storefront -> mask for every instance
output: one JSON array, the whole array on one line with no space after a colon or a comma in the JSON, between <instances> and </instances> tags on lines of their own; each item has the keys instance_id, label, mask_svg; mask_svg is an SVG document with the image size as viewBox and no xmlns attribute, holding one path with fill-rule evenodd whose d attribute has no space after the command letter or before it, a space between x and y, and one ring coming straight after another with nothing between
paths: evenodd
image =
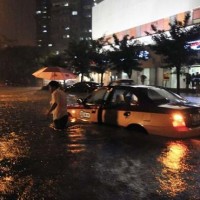
<instances>
[{"instance_id":1,"label":"storefront","mask_svg":"<svg viewBox=\"0 0 200 200\"><path fill-rule=\"evenodd\" d=\"M103 36L108 37L115 33L120 40L123 36L127 34L139 40L144 44L151 44L152 42L151 38L146 35L146 31L151 32L151 25L154 24L158 29L163 30L169 30L169 23L173 22L175 18L181 21L184 19L186 13L189 12L191 16L190 24L200 23L200 0L185 0L183 4L180 0L168 0L167 4L158 0L153 0L149 1L143 0L137 1L139 0L118 0L116 3L116 0L107 0L102 2L93 8L92 15L93 16L92 23L92 33L93 39L97 39ZM154 55L148 60L142 63L143 71L141 72L133 71L131 79L132 78L136 83L141 84L141 74L146 76L145 84L155 85L176 88L177 80L176 71L174 68L170 69L166 69L162 68L162 60L158 56ZM194 65L192 66L187 66L182 68L183 72L181 73L180 80L180 84L181 88L186 88L186 81L185 73L196 74L198 71L200 74L200 65ZM189 41L188 44L189 45L196 50L200 50L200 41ZM128 76L123 73L117 77L121 78L125 78ZM111 76L116 77L115 75L111 74ZM145 7L145 13L143 11Z\"/></svg>"}]
</instances>

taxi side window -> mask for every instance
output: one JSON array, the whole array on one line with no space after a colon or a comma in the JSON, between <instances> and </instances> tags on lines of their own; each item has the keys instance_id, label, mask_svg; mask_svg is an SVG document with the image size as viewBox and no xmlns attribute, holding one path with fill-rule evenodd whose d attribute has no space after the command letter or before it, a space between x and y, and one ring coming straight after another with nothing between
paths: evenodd
<instances>
[{"instance_id":1,"label":"taxi side window","mask_svg":"<svg viewBox=\"0 0 200 200\"><path fill-rule=\"evenodd\" d=\"M127 89L117 89L119 90L115 90L113 95L110 101L110 105L113 106L123 108L127 108L131 106L135 106L139 104L139 100L137 96L134 92L134 91Z\"/></svg>"},{"instance_id":2,"label":"taxi side window","mask_svg":"<svg viewBox=\"0 0 200 200\"><path fill-rule=\"evenodd\" d=\"M148 95L150 99L155 100L159 100L164 98L157 92L153 90L148 90Z\"/></svg>"},{"instance_id":3,"label":"taxi side window","mask_svg":"<svg viewBox=\"0 0 200 200\"><path fill-rule=\"evenodd\" d=\"M123 103L125 102L124 97L124 95L122 94L117 94L115 98L115 101L114 101L116 104Z\"/></svg>"},{"instance_id":4,"label":"taxi side window","mask_svg":"<svg viewBox=\"0 0 200 200\"><path fill-rule=\"evenodd\" d=\"M106 95L107 89L105 88L101 88L103 89L100 89L96 91L88 98L87 97L86 103L89 104L101 104L104 99L105 93Z\"/></svg>"},{"instance_id":5,"label":"taxi side window","mask_svg":"<svg viewBox=\"0 0 200 200\"><path fill-rule=\"evenodd\" d=\"M125 99L128 105L131 106L138 105L139 101L138 97L137 96L133 91L130 91L125 94Z\"/></svg>"},{"instance_id":6,"label":"taxi side window","mask_svg":"<svg viewBox=\"0 0 200 200\"><path fill-rule=\"evenodd\" d=\"M159 104L165 103L168 102L168 99L163 96L161 95L163 94L161 94L157 91L149 89L147 95L148 93L148 96L154 103Z\"/></svg>"},{"instance_id":7,"label":"taxi side window","mask_svg":"<svg viewBox=\"0 0 200 200\"><path fill-rule=\"evenodd\" d=\"M111 103L119 103L124 101L123 91L119 90L116 90L113 95L111 99Z\"/></svg>"},{"instance_id":8,"label":"taxi side window","mask_svg":"<svg viewBox=\"0 0 200 200\"><path fill-rule=\"evenodd\" d=\"M119 107L124 106L126 104L125 95L124 97L125 90L115 90L113 95L110 101L110 105L112 106Z\"/></svg>"},{"instance_id":9,"label":"taxi side window","mask_svg":"<svg viewBox=\"0 0 200 200\"><path fill-rule=\"evenodd\" d=\"M138 103L138 97L134 94L131 95L130 104L131 106L139 104Z\"/></svg>"}]
</instances>

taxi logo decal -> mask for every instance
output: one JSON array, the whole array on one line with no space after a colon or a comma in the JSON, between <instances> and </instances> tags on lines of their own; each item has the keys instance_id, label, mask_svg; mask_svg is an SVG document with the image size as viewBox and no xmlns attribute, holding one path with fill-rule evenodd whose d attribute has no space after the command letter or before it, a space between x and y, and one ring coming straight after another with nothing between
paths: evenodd
<instances>
[{"instance_id":1,"label":"taxi logo decal","mask_svg":"<svg viewBox=\"0 0 200 200\"><path fill-rule=\"evenodd\" d=\"M90 118L90 113L82 111L80 111L80 117L83 118Z\"/></svg>"}]
</instances>

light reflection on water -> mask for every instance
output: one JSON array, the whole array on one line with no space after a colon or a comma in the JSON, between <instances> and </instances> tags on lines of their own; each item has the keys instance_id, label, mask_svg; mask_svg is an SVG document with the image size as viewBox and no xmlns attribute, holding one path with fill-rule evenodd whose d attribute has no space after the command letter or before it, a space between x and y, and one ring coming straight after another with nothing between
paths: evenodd
<instances>
[{"instance_id":1,"label":"light reflection on water","mask_svg":"<svg viewBox=\"0 0 200 200\"><path fill-rule=\"evenodd\" d=\"M12 173L13 171L12 166L16 163L18 158L26 156L27 152L27 150L23 144L19 143L20 139L20 137L16 135L13 131L9 136L2 137L0 140L0 170L1 174L0 179L0 193L6 193L6 192L11 190L11 189L14 185L14 176Z\"/></svg>"},{"instance_id":2,"label":"light reflection on water","mask_svg":"<svg viewBox=\"0 0 200 200\"><path fill-rule=\"evenodd\" d=\"M85 131L79 126L73 126L75 127L70 127L68 133L69 143L67 144L67 148L68 152L75 154L83 152L86 150L86 146L83 142L85 139L86 141L85 135Z\"/></svg>"},{"instance_id":3,"label":"light reflection on water","mask_svg":"<svg viewBox=\"0 0 200 200\"><path fill-rule=\"evenodd\" d=\"M48 92L40 90L38 89L40 88L29 87L21 88L9 87L2 87L0 93L0 103L1 101L10 102L16 101L25 102L30 101L30 95L32 101L35 100L49 99L49 95Z\"/></svg>"},{"instance_id":4,"label":"light reflection on water","mask_svg":"<svg viewBox=\"0 0 200 200\"><path fill-rule=\"evenodd\" d=\"M158 160L162 165L162 167L161 176L157 178L160 184L160 187L162 191L167 193L172 197L186 190L187 188L187 184L186 179L185 181L183 175L188 169L189 171L189 166L186 161L189 152L188 147L184 144L180 142L170 142L167 147L167 149L163 152L162 153L158 159Z\"/></svg>"},{"instance_id":5,"label":"light reflection on water","mask_svg":"<svg viewBox=\"0 0 200 200\"><path fill-rule=\"evenodd\" d=\"M21 144L19 145L18 146L18 142L20 138L18 135L13 132L9 134L11 135L10 136L6 136L1 138L0 141L0 161L4 160L2 159L7 159L16 158L23 155L23 157L26 153L24 152L27 151L23 148L22 148Z\"/></svg>"},{"instance_id":6,"label":"light reflection on water","mask_svg":"<svg viewBox=\"0 0 200 200\"><path fill-rule=\"evenodd\" d=\"M14 178L11 176L4 176L6 177L2 177L0 180L0 193L3 193L1 194L6 193L10 191L11 191L12 186L14 181Z\"/></svg>"}]
</instances>

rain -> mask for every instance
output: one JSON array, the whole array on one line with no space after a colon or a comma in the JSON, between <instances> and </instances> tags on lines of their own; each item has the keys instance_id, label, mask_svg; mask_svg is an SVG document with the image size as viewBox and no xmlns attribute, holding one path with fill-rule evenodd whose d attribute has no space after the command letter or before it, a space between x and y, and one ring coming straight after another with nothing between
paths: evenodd
<instances>
[{"instance_id":1,"label":"rain","mask_svg":"<svg viewBox=\"0 0 200 200\"><path fill-rule=\"evenodd\" d=\"M123 128L87 123L69 123L66 131L56 131L48 127L52 119L45 116L46 111L49 107L49 103L50 95L48 91L44 91L37 88L26 87L22 88L10 87L3 87L0 92L0 116L1 114L0 127L1 132L0 139L0 199L76 199L122 200L141 199L199 199L200 193L200 160L199 156L200 150L200 142L199 138L179 139L174 139L155 136L137 134ZM68 102L75 100L75 97L68 95Z\"/></svg>"}]
</instances>

